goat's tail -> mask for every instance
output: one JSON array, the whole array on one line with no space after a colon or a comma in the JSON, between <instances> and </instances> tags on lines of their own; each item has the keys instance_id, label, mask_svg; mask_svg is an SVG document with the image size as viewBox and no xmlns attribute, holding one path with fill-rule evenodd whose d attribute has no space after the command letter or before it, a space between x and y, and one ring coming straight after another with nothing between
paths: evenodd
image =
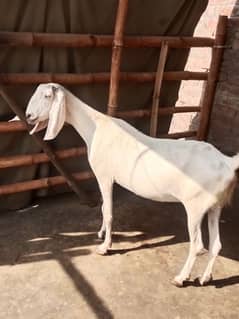
<instances>
[{"instance_id":1,"label":"goat's tail","mask_svg":"<svg viewBox=\"0 0 239 319\"><path fill-rule=\"evenodd\" d=\"M235 171L239 171L239 153L235 155L231 158L232 162L232 166Z\"/></svg>"},{"instance_id":2,"label":"goat's tail","mask_svg":"<svg viewBox=\"0 0 239 319\"><path fill-rule=\"evenodd\" d=\"M230 204L235 190L237 183L238 185L239 177L239 153L229 158L230 160L230 165L234 171L235 173L234 177L233 178L228 185L224 191L220 194L219 203L221 207L223 207Z\"/></svg>"}]
</instances>

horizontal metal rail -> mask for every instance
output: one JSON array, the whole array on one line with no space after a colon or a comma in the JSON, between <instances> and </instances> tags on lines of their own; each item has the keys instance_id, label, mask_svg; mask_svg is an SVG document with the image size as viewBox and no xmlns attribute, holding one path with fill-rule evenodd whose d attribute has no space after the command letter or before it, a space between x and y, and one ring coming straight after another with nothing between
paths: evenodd
<instances>
[{"instance_id":1,"label":"horizontal metal rail","mask_svg":"<svg viewBox=\"0 0 239 319\"><path fill-rule=\"evenodd\" d=\"M107 47L111 48L113 43L113 35L78 34L74 33L69 34L61 33L43 33L21 32L0 32L0 46L15 47L63 47L74 48L97 47ZM123 46L131 48L154 47L161 47L162 42L167 42L168 46L172 48L208 47L213 47L214 43L214 39L209 37L185 37L177 36L179 37L157 36L123 36Z\"/></svg>"},{"instance_id":2,"label":"horizontal metal rail","mask_svg":"<svg viewBox=\"0 0 239 319\"><path fill-rule=\"evenodd\" d=\"M0 196L3 195L11 194L15 193L22 192L44 188L48 188L54 186L60 185L67 184L65 177L61 176L53 176L55 177L50 177L32 180L30 181L20 182L12 184L4 185L0 185ZM84 171L86 172L73 173L72 175L76 181L81 181L87 180L95 177L93 173L89 171Z\"/></svg>"},{"instance_id":3,"label":"horizontal metal rail","mask_svg":"<svg viewBox=\"0 0 239 319\"><path fill-rule=\"evenodd\" d=\"M4 73L0 73L0 84L7 85L17 85L36 84L53 82L62 84L67 85L83 85L97 83L106 83L110 81L110 73L89 73L85 74L65 73ZM190 80L207 80L208 76L207 72L174 71L173 71L164 72L163 80L169 81ZM151 82L155 81L155 72L120 72L120 81L133 82L140 83Z\"/></svg>"},{"instance_id":4,"label":"horizontal metal rail","mask_svg":"<svg viewBox=\"0 0 239 319\"><path fill-rule=\"evenodd\" d=\"M34 154L20 155L10 156L0 157L0 169L14 167L24 166L28 166L43 163L50 162L50 158L44 153L36 153L38 154ZM64 159L74 157L78 157L86 154L86 148L84 147L80 147L76 148L72 148L61 150L55 151L55 153L58 159Z\"/></svg>"},{"instance_id":5,"label":"horizontal metal rail","mask_svg":"<svg viewBox=\"0 0 239 319\"><path fill-rule=\"evenodd\" d=\"M163 115L164 116L179 113L186 113L199 112L201 111L201 107L195 106L186 106L182 107L160 107L159 110L159 115ZM1 121L0 124L0 133L16 132L24 131L28 130L24 122L20 121L7 122ZM118 117L126 119L134 118L149 117L151 114L151 110L147 109L138 109L134 110L124 111L119 111L116 113L116 117Z\"/></svg>"}]
</instances>

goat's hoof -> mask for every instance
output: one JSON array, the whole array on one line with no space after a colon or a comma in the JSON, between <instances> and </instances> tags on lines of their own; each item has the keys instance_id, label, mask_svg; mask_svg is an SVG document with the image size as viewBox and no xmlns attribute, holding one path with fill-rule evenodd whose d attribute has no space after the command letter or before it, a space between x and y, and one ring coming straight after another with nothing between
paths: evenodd
<instances>
[{"instance_id":1,"label":"goat's hoof","mask_svg":"<svg viewBox=\"0 0 239 319\"><path fill-rule=\"evenodd\" d=\"M213 280L212 274L209 274L211 275L199 277L198 279L201 286L205 286Z\"/></svg>"},{"instance_id":2,"label":"goat's hoof","mask_svg":"<svg viewBox=\"0 0 239 319\"><path fill-rule=\"evenodd\" d=\"M99 255L107 255L107 251L108 251L106 247L102 245L99 245L96 250L96 253Z\"/></svg>"},{"instance_id":3,"label":"goat's hoof","mask_svg":"<svg viewBox=\"0 0 239 319\"><path fill-rule=\"evenodd\" d=\"M99 231L98 234L98 238L102 240L103 240L105 236L105 232L103 231Z\"/></svg>"},{"instance_id":4,"label":"goat's hoof","mask_svg":"<svg viewBox=\"0 0 239 319\"><path fill-rule=\"evenodd\" d=\"M173 285L179 288L182 288L183 286L183 281L181 280L177 277L175 277L171 282Z\"/></svg>"}]
</instances>

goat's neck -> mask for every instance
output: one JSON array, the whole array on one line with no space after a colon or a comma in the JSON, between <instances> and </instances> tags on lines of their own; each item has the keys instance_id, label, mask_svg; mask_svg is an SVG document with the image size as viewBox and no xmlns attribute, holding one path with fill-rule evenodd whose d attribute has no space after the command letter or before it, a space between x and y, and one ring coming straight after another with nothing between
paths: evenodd
<instances>
[{"instance_id":1,"label":"goat's neck","mask_svg":"<svg viewBox=\"0 0 239 319\"><path fill-rule=\"evenodd\" d=\"M102 114L90 107L79 99L70 93L68 93L66 97L67 112L66 117L66 122L67 122L74 127L84 140L87 145L88 148L90 148L96 127L96 119L104 115Z\"/></svg>"}]
</instances>

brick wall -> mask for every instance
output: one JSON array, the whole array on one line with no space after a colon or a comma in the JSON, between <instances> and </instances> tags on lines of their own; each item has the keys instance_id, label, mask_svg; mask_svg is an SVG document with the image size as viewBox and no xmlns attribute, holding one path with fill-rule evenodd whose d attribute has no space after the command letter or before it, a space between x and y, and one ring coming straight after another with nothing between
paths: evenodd
<instances>
[{"instance_id":1,"label":"brick wall","mask_svg":"<svg viewBox=\"0 0 239 319\"><path fill-rule=\"evenodd\" d=\"M226 15L230 17L239 16L239 0L209 0L207 8L201 18L194 33L195 36L207 36L211 37L214 36L219 14ZM202 89L204 83L201 81L182 81L179 94L179 97L176 105L181 106L195 106L200 104ZM185 69L191 71L204 71L210 66L211 50L207 48L194 48L196 49L191 49L188 61ZM212 124L210 135L210 140L222 149L227 140L226 134L222 141L218 134L220 126L219 122L223 120L217 114L217 110L219 106L219 101L222 95L224 95L227 89L223 81L222 76L217 90L223 90L223 93L217 92L217 101L213 109ZM189 128L193 129L197 124L197 114L175 114L171 123L170 132L174 132L188 130ZM230 58L231 57L227 57L223 71L225 77L225 72L235 72L231 66L231 70L227 70ZM233 33L228 37L233 38L233 34L239 38L239 28L238 32L229 30L229 34ZM232 50L228 49L226 55L230 55ZM222 114L224 110L220 109L219 113ZM238 94L238 101L239 99L239 92ZM233 100L236 97L232 97ZM228 40L228 42L233 40Z\"/></svg>"},{"instance_id":2,"label":"brick wall","mask_svg":"<svg viewBox=\"0 0 239 319\"><path fill-rule=\"evenodd\" d=\"M232 153L239 152L239 18L231 18L228 23L227 42L220 73L220 76L215 97L210 124L209 141L216 145L220 149L227 153Z\"/></svg>"}]
</instances>

